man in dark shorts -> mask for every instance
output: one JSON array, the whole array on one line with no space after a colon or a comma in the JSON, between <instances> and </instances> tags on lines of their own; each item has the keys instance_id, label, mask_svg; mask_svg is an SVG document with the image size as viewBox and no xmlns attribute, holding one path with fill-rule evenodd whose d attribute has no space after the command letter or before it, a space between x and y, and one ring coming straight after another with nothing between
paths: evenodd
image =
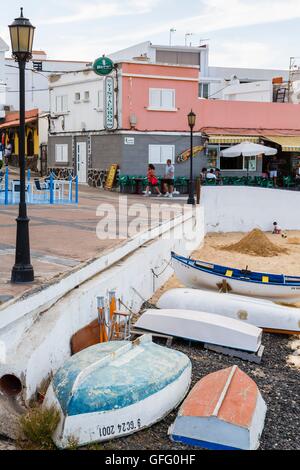
<instances>
[{"instance_id":1,"label":"man in dark shorts","mask_svg":"<svg viewBox=\"0 0 300 470\"><path fill-rule=\"evenodd\" d=\"M174 177L175 171L174 166L172 163L171 159L168 159L167 162L165 170L164 183L164 187L165 195L163 196L172 198L173 197L174 185Z\"/></svg>"}]
</instances>

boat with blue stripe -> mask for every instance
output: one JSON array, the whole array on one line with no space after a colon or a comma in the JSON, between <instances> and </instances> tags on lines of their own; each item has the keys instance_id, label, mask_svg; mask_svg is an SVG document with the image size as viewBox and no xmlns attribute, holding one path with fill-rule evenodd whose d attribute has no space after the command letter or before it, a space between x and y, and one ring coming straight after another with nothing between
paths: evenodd
<instances>
[{"instance_id":1,"label":"boat with blue stripe","mask_svg":"<svg viewBox=\"0 0 300 470\"><path fill-rule=\"evenodd\" d=\"M65 448L69 446L70 440L76 439L77 445L83 445L108 440L130 434L152 425L163 418L181 402L188 391L191 379L191 363L188 357L180 352L169 349L153 343L151 335L145 335L134 342L126 341L116 341L98 344L84 350L73 356L57 371L47 392L45 400L45 406L54 406L59 410L61 419L53 438L58 447Z\"/></svg>"},{"instance_id":2,"label":"boat with blue stripe","mask_svg":"<svg viewBox=\"0 0 300 470\"><path fill-rule=\"evenodd\" d=\"M281 274L264 273L251 271L247 269L243 270L185 257L172 252L171 254L173 267L177 277L187 287L214 290L221 292L227 292L254 297L264 298L275 301L280 301L290 303L300 302L300 277Z\"/></svg>"}]
</instances>

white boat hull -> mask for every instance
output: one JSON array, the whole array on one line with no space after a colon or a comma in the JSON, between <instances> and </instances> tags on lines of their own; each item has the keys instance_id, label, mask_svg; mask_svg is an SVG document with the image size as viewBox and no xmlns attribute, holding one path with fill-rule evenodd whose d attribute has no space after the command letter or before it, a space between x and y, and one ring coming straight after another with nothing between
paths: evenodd
<instances>
[{"instance_id":1,"label":"white boat hull","mask_svg":"<svg viewBox=\"0 0 300 470\"><path fill-rule=\"evenodd\" d=\"M174 309L155 310L149 309L140 317L135 326L144 330L152 331L199 342L212 344L242 350L253 352L257 352L261 345L262 330L252 325L248 325L238 320L224 317L224 316L210 314L206 312Z\"/></svg>"},{"instance_id":2,"label":"white boat hull","mask_svg":"<svg viewBox=\"0 0 300 470\"><path fill-rule=\"evenodd\" d=\"M60 412L60 422L56 431L53 437L55 444L60 448L68 448L71 442L75 441L76 445L81 446L97 442L101 442L132 434L150 426L161 420L180 404L188 392L191 381L191 366L189 366L181 375L178 379L157 393L141 401L122 409L113 410L107 412L91 413L65 417L51 385L48 390L44 406L49 406L54 405Z\"/></svg>"},{"instance_id":3,"label":"white boat hull","mask_svg":"<svg viewBox=\"0 0 300 470\"><path fill-rule=\"evenodd\" d=\"M220 291L220 283L221 285L224 279L230 288L231 293L253 297L258 297L280 302L293 303L300 301L300 286L284 285L255 282L250 282L243 280L234 279L213 273L206 272L185 264L174 258L173 257L172 263L175 273L178 278L186 287L212 290L216 291Z\"/></svg>"},{"instance_id":4,"label":"white boat hull","mask_svg":"<svg viewBox=\"0 0 300 470\"><path fill-rule=\"evenodd\" d=\"M291 333L300 334L300 309L278 305L269 300L258 299L229 294L223 294L196 289L182 288L170 290L163 294L156 305L162 309L183 309L197 311L205 311L211 314L216 314L235 319L241 320L246 323L254 325L263 329L285 333Z\"/></svg>"}]
</instances>

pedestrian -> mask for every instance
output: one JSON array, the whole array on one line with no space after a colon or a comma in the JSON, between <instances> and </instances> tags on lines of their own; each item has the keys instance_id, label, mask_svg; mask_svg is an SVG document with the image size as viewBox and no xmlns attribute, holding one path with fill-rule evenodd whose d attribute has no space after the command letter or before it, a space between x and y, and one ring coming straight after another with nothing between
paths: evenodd
<instances>
[{"instance_id":1,"label":"pedestrian","mask_svg":"<svg viewBox=\"0 0 300 470\"><path fill-rule=\"evenodd\" d=\"M216 174L215 173L213 169L212 168L209 172L208 174L207 172L206 179L212 179L217 180Z\"/></svg>"},{"instance_id":2,"label":"pedestrian","mask_svg":"<svg viewBox=\"0 0 300 470\"><path fill-rule=\"evenodd\" d=\"M168 159L167 162L165 170L164 181L164 188L165 194L163 196L172 198L173 197L174 185L174 181L175 169L173 164L172 163L171 159Z\"/></svg>"},{"instance_id":3,"label":"pedestrian","mask_svg":"<svg viewBox=\"0 0 300 470\"><path fill-rule=\"evenodd\" d=\"M282 231L281 227L279 226L277 222L274 222L273 225L273 231L272 233L277 235L281 235Z\"/></svg>"},{"instance_id":4,"label":"pedestrian","mask_svg":"<svg viewBox=\"0 0 300 470\"><path fill-rule=\"evenodd\" d=\"M156 176L155 170L155 166L153 164L149 164L148 169L147 175L148 183L144 196L149 196L149 193L150 189L155 191L157 194L157 196L161 196L162 195L159 189L158 184L158 179ZM150 193L151 194L152 190Z\"/></svg>"},{"instance_id":5,"label":"pedestrian","mask_svg":"<svg viewBox=\"0 0 300 470\"><path fill-rule=\"evenodd\" d=\"M5 165L8 166L9 161L10 157L12 154L12 145L9 141L7 145L5 148L4 154L5 160Z\"/></svg>"},{"instance_id":6,"label":"pedestrian","mask_svg":"<svg viewBox=\"0 0 300 470\"><path fill-rule=\"evenodd\" d=\"M278 161L276 157L277 156L273 156L270 161L268 165L268 169L270 178L274 180L273 181L275 187L277 186L278 168Z\"/></svg>"}]
</instances>

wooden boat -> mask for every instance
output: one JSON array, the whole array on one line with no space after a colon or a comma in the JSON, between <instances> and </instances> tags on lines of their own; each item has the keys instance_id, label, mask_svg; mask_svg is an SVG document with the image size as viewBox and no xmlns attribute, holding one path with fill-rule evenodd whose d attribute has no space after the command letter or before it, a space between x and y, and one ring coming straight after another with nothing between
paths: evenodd
<instances>
[{"instance_id":1,"label":"wooden boat","mask_svg":"<svg viewBox=\"0 0 300 470\"><path fill-rule=\"evenodd\" d=\"M180 442L188 445L221 450L254 450L258 448L260 437L263 431L266 412L267 408L258 388L254 381L237 367L237 365L208 375L197 383L182 404L176 419L169 429L169 435L173 441Z\"/></svg>"},{"instance_id":2,"label":"wooden boat","mask_svg":"<svg viewBox=\"0 0 300 470\"><path fill-rule=\"evenodd\" d=\"M294 303L300 301L300 277L255 272L222 266L180 256L172 252L172 264L177 277L187 287L200 288L262 298L290 303Z\"/></svg>"},{"instance_id":3,"label":"wooden boat","mask_svg":"<svg viewBox=\"0 0 300 470\"><path fill-rule=\"evenodd\" d=\"M83 445L115 438L131 434L149 426L162 419L181 402L188 391L191 379L191 362L187 356L179 352L154 344L151 335L145 335L134 342L122 341L103 343L91 347L71 357L56 373L47 392L44 403L47 407L54 405L60 411L60 422L53 436L54 442L61 448L68 448L71 439L75 439L78 445Z\"/></svg>"},{"instance_id":4,"label":"wooden boat","mask_svg":"<svg viewBox=\"0 0 300 470\"><path fill-rule=\"evenodd\" d=\"M197 311L204 311L212 314L216 314L235 319L238 319L261 328L266 331L283 334L300 334L300 309L276 304L269 300L251 298L239 295L225 294L197 289L181 288L168 290L162 295L157 304L158 307L164 309L183 309Z\"/></svg>"},{"instance_id":5,"label":"wooden boat","mask_svg":"<svg viewBox=\"0 0 300 470\"><path fill-rule=\"evenodd\" d=\"M237 320L218 315L211 314L204 312L187 310L171 309L149 309L139 318L135 325L138 328L194 341L212 344L250 352L257 352L261 345L262 330L256 327Z\"/></svg>"}]
</instances>

